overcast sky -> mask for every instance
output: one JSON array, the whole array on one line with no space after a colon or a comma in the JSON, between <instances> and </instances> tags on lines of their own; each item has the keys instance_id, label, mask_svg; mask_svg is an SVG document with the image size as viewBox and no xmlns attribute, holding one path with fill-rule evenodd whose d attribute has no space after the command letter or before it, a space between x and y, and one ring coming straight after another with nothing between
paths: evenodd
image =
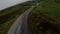
<instances>
[{"instance_id":1,"label":"overcast sky","mask_svg":"<svg viewBox=\"0 0 60 34\"><path fill-rule=\"evenodd\" d=\"M17 4L20 3L27 1L29 0L0 0L0 10L5 9L6 8Z\"/></svg>"}]
</instances>

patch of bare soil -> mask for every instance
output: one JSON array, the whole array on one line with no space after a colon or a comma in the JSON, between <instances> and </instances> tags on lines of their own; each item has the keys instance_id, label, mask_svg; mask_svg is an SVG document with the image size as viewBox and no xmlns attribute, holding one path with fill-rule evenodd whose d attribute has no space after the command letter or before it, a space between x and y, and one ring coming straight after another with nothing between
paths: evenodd
<instances>
[{"instance_id":1,"label":"patch of bare soil","mask_svg":"<svg viewBox=\"0 0 60 34\"><path fill-rule=\"evenodd\" d=\"M47 14L41 13L37 12L39 13L32 13L30 14L28 20L28 24L31 26L29 26L31 30L32 34L60 34L60 24L57 24L57 21L55 20L51 17L47 16Z\"/></svg>"}]
</instances>

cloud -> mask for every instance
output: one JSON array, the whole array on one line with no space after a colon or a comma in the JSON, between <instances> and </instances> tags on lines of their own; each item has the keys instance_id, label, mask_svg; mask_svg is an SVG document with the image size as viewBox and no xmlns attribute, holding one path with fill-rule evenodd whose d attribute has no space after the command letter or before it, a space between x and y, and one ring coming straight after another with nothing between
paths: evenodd
<instances>
[{"instance_id":1,"label":"cloud","mask_svg":"<svg viewBox=\"0 0 60 34\"><path fill-rule=\"evenodd\" d=\"M29 0L0 0L0 10L1 10L14 5L27 1Z\"/></svg>"}]
</instances>

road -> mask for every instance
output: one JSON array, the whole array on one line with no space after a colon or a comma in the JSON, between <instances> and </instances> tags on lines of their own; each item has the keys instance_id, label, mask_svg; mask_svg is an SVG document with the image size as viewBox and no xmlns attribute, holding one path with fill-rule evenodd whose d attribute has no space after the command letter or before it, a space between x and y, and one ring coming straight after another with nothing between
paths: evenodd
<instances>
[{"instance_id":1,"label":"road","mask_svg":"<svg viewBox=\"0 0 60 34\"><path fill-rule=\"evenodd\" d=\"M28 30L27 21L28 15L35 6L31 6L31 8L30 8L24 12L24 13L19 16L19 17L14 23L7 33L8 34L29 34Z\"/></svg>"}]
</instances>

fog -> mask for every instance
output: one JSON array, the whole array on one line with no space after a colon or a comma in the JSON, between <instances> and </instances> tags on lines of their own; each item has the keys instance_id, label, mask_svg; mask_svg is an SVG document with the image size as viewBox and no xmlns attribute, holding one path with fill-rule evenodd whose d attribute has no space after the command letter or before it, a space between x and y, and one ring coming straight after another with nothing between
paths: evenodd
<instances>
[{"instance_id":1,"label":"fog","mask_svg":"<svg viewBox=\"0 0 60 34\"><path fill-rule=\"evenodd\" d=\"M8 7L10 7L17 4L28 1L29 0L0 0L0 10L2 10Z\"/></svg>"}]
</instances>

